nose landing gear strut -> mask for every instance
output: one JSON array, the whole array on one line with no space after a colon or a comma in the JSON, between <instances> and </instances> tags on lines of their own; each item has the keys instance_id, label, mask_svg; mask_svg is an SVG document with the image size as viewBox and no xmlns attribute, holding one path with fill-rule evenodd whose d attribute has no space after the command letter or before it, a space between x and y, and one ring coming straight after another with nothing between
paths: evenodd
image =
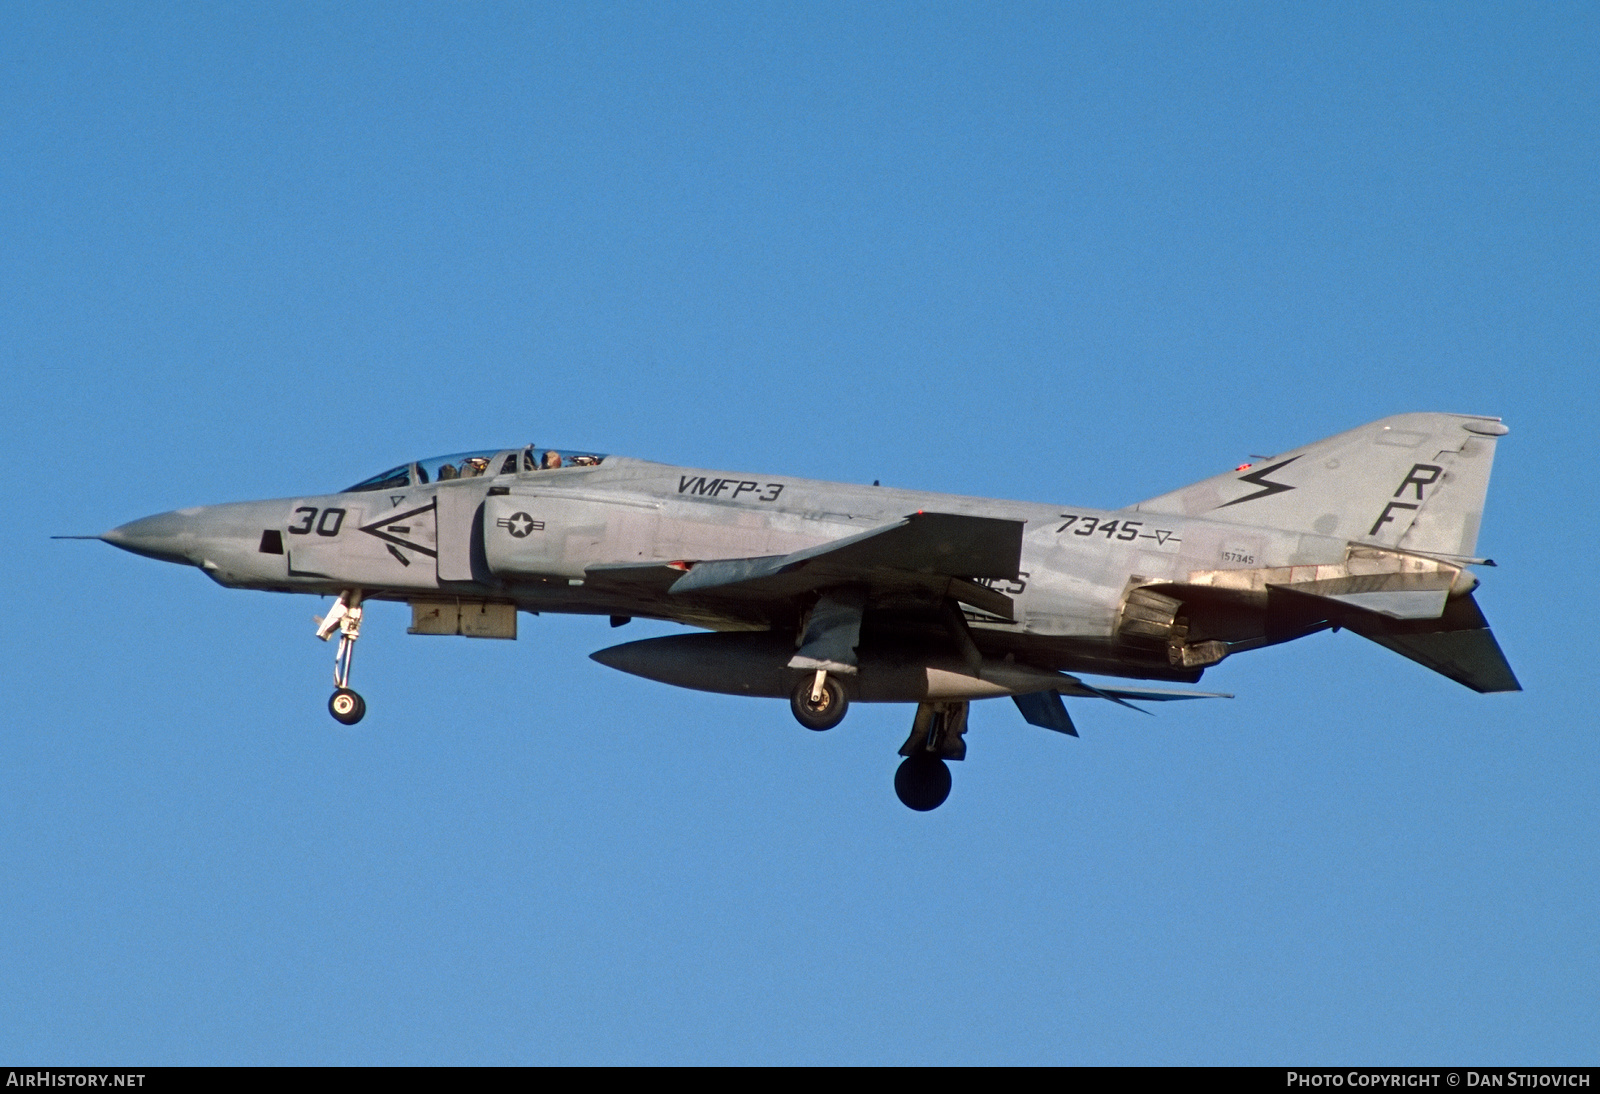
<instances>
[{"instance_id":1,"label":"nose landing gear strut","mask_svg":"<svg viewBox=\"0 0 1600 1094\"><path fill-rule=\"evenodd\" d=\"M355 644L359 636L363 610L361 604L362 592L358 589L344 591L326 616L318 620L317 638L328 641L336 629L341 637L335 658L334 679L335 689L328 703L330 714L343 725L355 725L364 717L366 705L362 697L348 687L348 683Z\"/></svg>"}]
</instances>

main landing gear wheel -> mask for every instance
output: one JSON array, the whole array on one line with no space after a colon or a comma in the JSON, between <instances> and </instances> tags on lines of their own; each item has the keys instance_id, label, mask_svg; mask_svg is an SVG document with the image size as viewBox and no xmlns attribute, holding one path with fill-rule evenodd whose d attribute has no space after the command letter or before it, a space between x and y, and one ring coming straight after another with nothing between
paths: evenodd
<instances>
[{"instance_id":1,"label":"main landing gear wheel","mask_svg":"<svg viewBox=\"0 0 1600 1094\"><path fill-rule=\"evenodd\" d=\"M366 711L366 705L362 697L354 691L347 688L338 688L331 697L328 704L330 713L336 720L345 725L354 725L362 720Z\"/></svg>"},{"instance_id":2,"label":"main landing gear wheel","mask_svg":"<svg viewBox=\"0 0 1600 1094\"><path fill-rule=\"evenodd\" d=\"M950 770L941 758L924 755L915 755L904 760L897 770L894 782L897 795L905 806L917 811L930 811L943 804L949 795L952 783Z\"/></svg>"},{"instance_id":3,"label":"main landing gear wheel","mask_svg":"<svg viewBox=\"0 0 1600 1094\"><path fill-rule=\"evenodd\" d=\"M814 731L828 730L839 724L846 714L848 707L848 699L841 683L833 677L818 673L820 680L810 677L801 680L796 686L791 697L791 705L795 718L805 727Z\"/></svg>"}]
</instances>

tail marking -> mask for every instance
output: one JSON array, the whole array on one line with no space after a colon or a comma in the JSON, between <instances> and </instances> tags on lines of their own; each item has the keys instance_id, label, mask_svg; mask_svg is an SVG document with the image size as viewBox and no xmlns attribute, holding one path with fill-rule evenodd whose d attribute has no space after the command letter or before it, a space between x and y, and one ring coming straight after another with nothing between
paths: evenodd
<instances>
[{"instance_id":1,"label":"tail marking","mask_svg":"<svg viewBox=\"0 0 1600 1094\"><path fill-rule=\"evenodd\" d=\"M1240 477L1239 481L1262 487L1260 491L1232 500L1216 508L1224 508L1295 489L1293 486L1269 481L1266 477L1300 458L1298 455L1289 459Z\"/></svg>"}]
</instances>

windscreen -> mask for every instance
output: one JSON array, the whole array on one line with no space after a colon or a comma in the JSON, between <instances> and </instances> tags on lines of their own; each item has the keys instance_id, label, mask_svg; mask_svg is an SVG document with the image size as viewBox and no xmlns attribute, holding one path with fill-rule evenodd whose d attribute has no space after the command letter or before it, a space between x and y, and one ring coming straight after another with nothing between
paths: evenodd
<instances>
[{"instance_id":1,"label":"windscreen","mask_svg":"<svg viewBox=\"0 0 1600 1094\"><path fill-rule=\"evenodd\" d=\"M405 464L366 479L342 491L346 493L391 489L409 486L411 482L411 464Z\"/></svg>"}]
</instances>

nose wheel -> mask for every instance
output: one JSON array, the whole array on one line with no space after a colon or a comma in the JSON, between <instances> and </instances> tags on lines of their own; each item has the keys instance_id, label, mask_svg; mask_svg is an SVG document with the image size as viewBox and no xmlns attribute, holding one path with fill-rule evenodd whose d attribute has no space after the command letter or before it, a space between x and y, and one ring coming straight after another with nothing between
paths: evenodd
<instances>
[{"instance_id":1,"label":"nose wheel","mask_svg":"<svg viewBox=\"0 0 1600 1094\"><path fill-rule=\"evenodd\" d=\"M362 697L348 686L355 644L359 637L363 609L361 605L362 592L358 589L343 592L326 616L318 620L317 638L328 641L336 630L339 634L339 643L335 657L334 680L335 690L328 703L330 714L343 725L355 725L365 716L366 705Z\"/></svg>"},{"instance_id":2,"label":"nose wheel","mask_svg":"<svg viewBox=\"0 0 1600 1094\"><path fill-rule=\"evenodd\" d=\"M328 705L331 715L338 721L345 725L354 725L364 717L366 706L363 698L356 692L347 688L337 688L330 698Z\"/></svg>"}]
</instances>

